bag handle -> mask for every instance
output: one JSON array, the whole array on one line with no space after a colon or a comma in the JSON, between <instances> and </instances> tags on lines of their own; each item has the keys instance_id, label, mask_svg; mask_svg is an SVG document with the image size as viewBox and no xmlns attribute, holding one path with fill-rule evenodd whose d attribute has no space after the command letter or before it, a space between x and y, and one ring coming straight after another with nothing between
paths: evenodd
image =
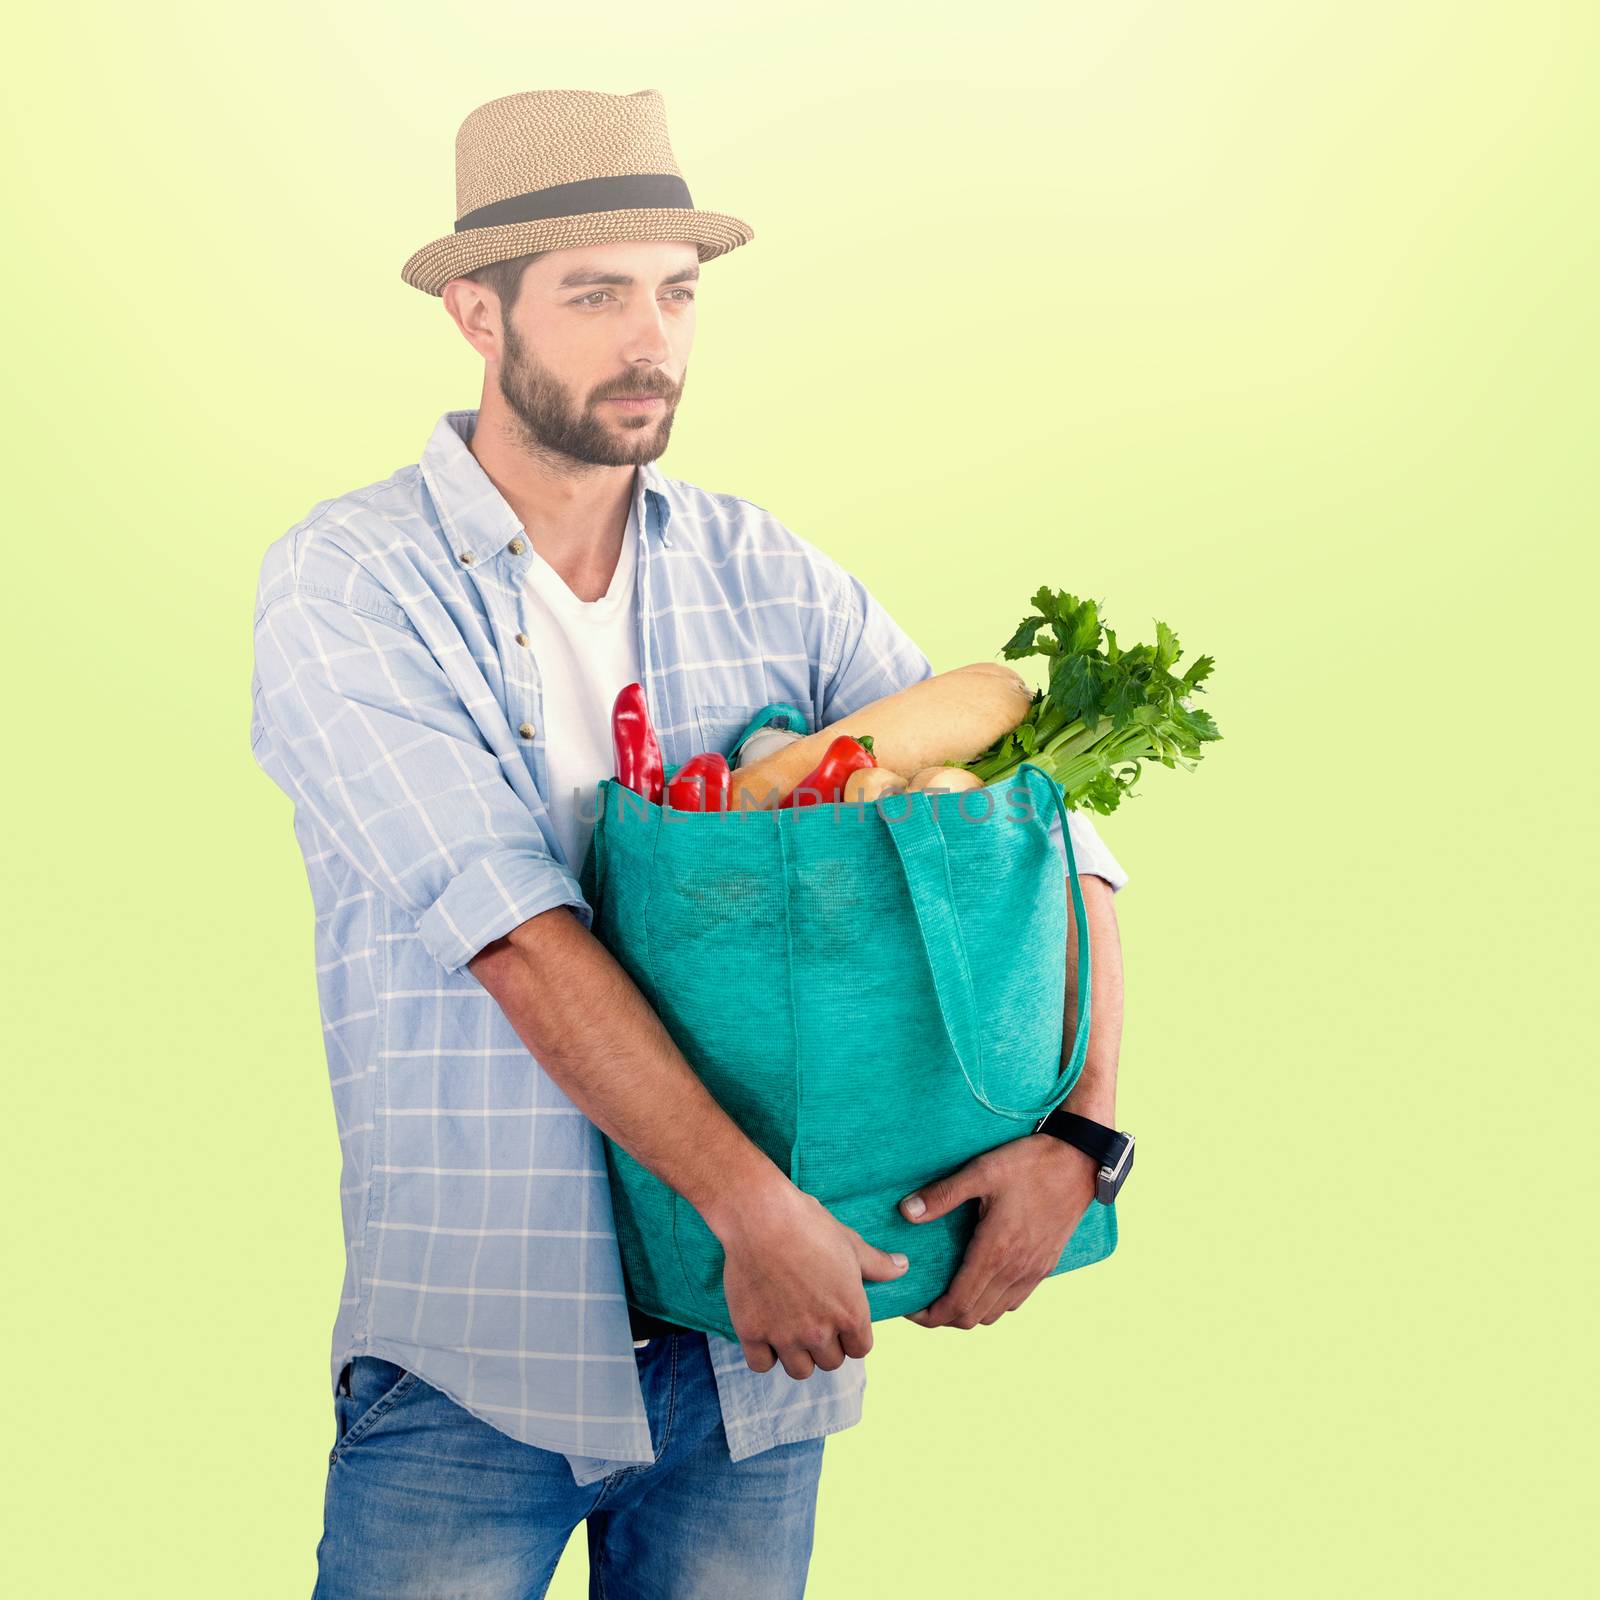
<instances>
[{"instance_id":1,"label":"bag handle","mask_svg":"<svg viewBox=\"0 0 1600 1600\"><path fill-rule=\"evenodd\" d=\"M1078 1078L1086 1054L1091 1023L1091 949L1086 916L1066 811L1058 784L1041 768L1024 760L1017 770L1037 773L1047 785L1062 823L1079 955L1076 1032L1072 1051L1045 1100L1032 1107L1005 1108L992 1103L983 1090L982 1027L970 966L956 910L948 850L933 813L933 796L925 791L906 795L910 803L905 816L885 823L900 857L945 1029L968 1088L981 1105L1002 1116L1030 1120L1041 1119L1064 1098ZM963 1037L972 1041L979 1082L975 1083L962 1047ZM954 970L961 975L956 983L941 978L940 973Z\"/></svg>"},{"instance_id":2,"label":"bag handle","mask_svg":"<svg viewBox=\"0 0 1600 1600\"><path fill-rule=\"evenodd\" d=\"M807 720L798 708L788 702L771 702L764 706L754 715L726 754L731 768L735 764L743 745L757 732L776 722L803 734L807 731Z\"/></svg>"}]
</instances>

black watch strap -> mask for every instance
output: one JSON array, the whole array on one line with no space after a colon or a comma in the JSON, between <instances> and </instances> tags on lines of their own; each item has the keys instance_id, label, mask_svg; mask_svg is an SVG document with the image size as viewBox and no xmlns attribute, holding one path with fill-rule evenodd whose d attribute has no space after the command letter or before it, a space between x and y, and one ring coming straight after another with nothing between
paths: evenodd
<instances>
[{"instance_id":1,"label":"black watch strap","mask_svg":"<svg viewBox=\"0 0 1600 1600\"><path fill-rule=\"evenodd\" d=\"M1119 1131L1057 1106L1035 1129L1059 1138L1090 1155L1101 1165L1109 1165L1121 1148L1122 1138Z\"/></svg>"}]
</instances>

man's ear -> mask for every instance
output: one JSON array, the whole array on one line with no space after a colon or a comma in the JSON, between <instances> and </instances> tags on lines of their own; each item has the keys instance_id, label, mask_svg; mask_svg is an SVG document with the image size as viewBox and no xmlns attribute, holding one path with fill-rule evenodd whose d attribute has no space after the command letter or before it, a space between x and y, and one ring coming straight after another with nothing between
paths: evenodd
<instances>
[{"instance_id":1,"label":"man's ear","mask_svg":"<svg viewBox=\"0 0 1600 1600\"><path fill-rule=\"evenodd\" d=\"M441 297L447 310L463 337L486 362L501 360L502 326L499 304L492 291L469 279L451 279L443 289Z\"/></svg>"}]
</instances>

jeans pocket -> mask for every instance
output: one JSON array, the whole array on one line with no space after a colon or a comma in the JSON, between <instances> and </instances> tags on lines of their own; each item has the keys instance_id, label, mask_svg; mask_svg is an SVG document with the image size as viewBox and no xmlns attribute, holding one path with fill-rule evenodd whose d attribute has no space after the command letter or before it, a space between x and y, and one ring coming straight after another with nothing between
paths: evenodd
<instances>
[{"instance_id":1,"label":"jeans pocket","mask_svg":"<svg viewBox=\"0 0 1600 1600\"><path fill-rule=\"evenodd\" d=\"M350 1360L341 1376L343 1381L335 1395L336 1441L329 1458L330 1466L378 1424L419 1381L416 1374L386 1359L370 1355L357 1355Z\"/></svg>"}]
</instances>

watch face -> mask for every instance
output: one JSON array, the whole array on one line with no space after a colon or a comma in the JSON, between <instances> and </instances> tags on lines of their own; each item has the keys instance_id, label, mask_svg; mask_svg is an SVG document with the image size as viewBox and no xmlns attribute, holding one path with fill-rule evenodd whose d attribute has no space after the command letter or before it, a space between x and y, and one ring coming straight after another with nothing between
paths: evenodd
<instances>
[{"instance_id":1,"label":"watch face","mask_svg":"<svg viewBox=\"0 0 1600 1600\"><path fill-rule=\"evenodd\" d=\"M1119 1193L1133 1165L1134 1141L1132 1134L1118 1134L1121 1143L1106 1165L1101 1167L1098 1175L1096 1199L1102 1203L1110 1204Z\"/></svg>"}]
</instances>

